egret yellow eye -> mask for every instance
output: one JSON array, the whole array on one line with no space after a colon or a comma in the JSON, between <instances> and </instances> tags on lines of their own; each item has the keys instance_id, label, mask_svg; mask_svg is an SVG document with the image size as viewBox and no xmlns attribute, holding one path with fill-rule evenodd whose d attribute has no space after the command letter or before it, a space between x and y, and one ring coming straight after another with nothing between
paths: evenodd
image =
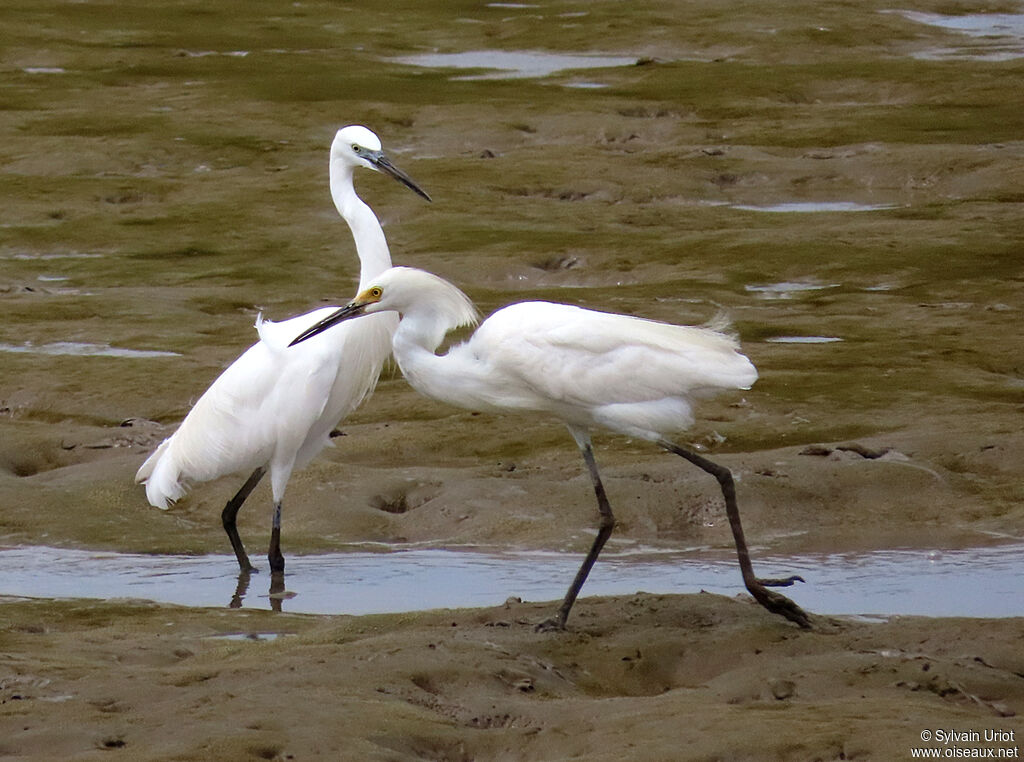
<instances>
[{"instance_id":1,"label":"egret yellow eye","mask_svg":"<svg viewBox=\"0 0 1024 762\"><path fill-rule=\"evenodd\" d=\"M382 289L379 287L374 287L370 289L370 296L374 298L380 298L382 295Z\"/></svg>"},{"instance_id":2,"label":"egret yellow eye","mask_svg":"<svg viewBox=\"0 0 1024 762\"><path fill-rule=\"evenodd\" d=\"M352 150L357 154L361 152L362 150L361 146L357 144L353 144L352 146Z\"/></svg>"}]
</instances>

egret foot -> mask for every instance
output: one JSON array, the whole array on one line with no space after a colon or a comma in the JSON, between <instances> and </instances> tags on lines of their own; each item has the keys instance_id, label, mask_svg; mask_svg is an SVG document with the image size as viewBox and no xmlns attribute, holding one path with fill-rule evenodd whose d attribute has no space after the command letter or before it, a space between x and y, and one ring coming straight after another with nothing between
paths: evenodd
<instances>
[{"instance_id":1,"label":"egret foot","mask_svg":"<svg viewBox=\"0 0 1024 762\"><path fill-rule=\"evenodd\" d=\"M786 578L758 578L757 581L762 585L768 587L786 587L791 586L796 582L806 583L805 581L800 575L792 575Z\"/></svg>"},{"instance_id":2,"label":"egret foot","mask_svg":"<svg viewBox=\"0 0 1024 762\"><path fill-rule=\"evenodd\" d=\"M535 625L534 630L536 632L558 632L565 631L565 623L564 619L556 616L547 619Z\"/></svg>"},{"instance_id":3,"label":"egret foot","mask_svg":"<svg viewBox=\"0 0 1024 762\"><path fill-rule=\"evenodd\" d=\"M748 584L747 589L757 602L769 611L782 616L798 625L804 629L812 629L811 620L806 612L788 597L768 589L758 581L753 584Z\"/></svg>"},{"instance_id":4,"label":"egret foot","mask_svg":"<svg viewBox=\"0 0 1024 762\"><path fill-rule=\"evenodd\" d=\"M681 447L667 440L662 440L658 443L664 448L680 456L715 477L719 484L725 503L727 515L737 551L737 556L745 586L757 602L773 613L778 614L806 629L811 629L809 616L796 604L785 596L767 589L769 587L785 587L803 579L797 575L782 579L759 579L754 574L741 522L737 504L734 479L729 469Z\"/></svg>"},{"instance_id":5,"label":"egret foot","mask_svg":"<svg viewBox=\"0 0 1024 762\"><path fill-rule=\"evenodd\" d=\"M259 574L259 566L254 566L247 555L243 558L239 558L239 574L244 575Z\"/></svg>"}]
</instances>

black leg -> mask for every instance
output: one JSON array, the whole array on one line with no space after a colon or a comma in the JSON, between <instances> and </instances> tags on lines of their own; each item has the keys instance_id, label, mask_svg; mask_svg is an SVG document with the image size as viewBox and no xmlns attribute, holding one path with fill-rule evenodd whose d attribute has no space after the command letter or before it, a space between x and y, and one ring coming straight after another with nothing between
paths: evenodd
<instances>
[{"instance_id":1,"label":"black leg","mask_svg":"<svg viewBox=\"0 0 1024 762\"><path fill-rule=\"evenodd\" d=\"M236 518L239 510L244 502L266 473L266 467L260 467L255 469L248 479L232 499L228 501L222 512L222 522L238 561L241 572L246 573L256 570L251 564L236 527Z\"/></svg>"},{"instance_id":2,"label":"black leg","mask_svg":"<svg viewBox=\"0 0 1024 762\"><path fill-rule=\"evenodd\" d=\"M282 506L280 502L276 502L274 508L272 529L268 555L270 567L272 573L283 573L285 565L284 558L280 548L281 514Z\"/></svg>"},{"instance_id":3,"label":"black leg","mask_svg":"<svg viewBox=\"0 0 1024 762\"><path fill-rule=\"evenodd\" d=\"M600 514L599 531L587 555L577 573L555 617L546 620L537 626L537 630L563 630L570 611L582 587L608 538L611 534L616 523L602 483L590 444L586 443L580 447L585 462L588 468L594 488Z\"/></svg>"},{"instance_id":4,"label":"black leg","mask_svg":"<svg viewBox=\"0 0 1024 762\"><path fill-rule=\"evenodd\" d=\"M810 620L807 614L796 604L785 596L770 590L766 586L789 586L795 581L803 581L800 577L796 576L781 580L773 579L759 579L754 574L740 519L736 498L735 487L731 472L726 468L666 440L662 440L658 443L666 449L680 456L715 477L719 482L726 505L726 510L737 551L738 558L744 584L753 597L765 608L790 620L804 628L811 628Z\"/></svg>"}]
</instances>

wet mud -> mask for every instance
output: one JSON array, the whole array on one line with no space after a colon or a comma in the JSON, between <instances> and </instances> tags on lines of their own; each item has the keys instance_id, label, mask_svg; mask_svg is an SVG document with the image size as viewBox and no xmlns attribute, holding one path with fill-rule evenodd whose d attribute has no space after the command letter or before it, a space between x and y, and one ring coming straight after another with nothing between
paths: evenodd
<instances>
[{"instance_id":1,"label":"wet mud","mask_svg":"<svg viewBox=\"0 0 1024 762\"><path fill-rule=\"evenodd\" d=\"M485 313L518 299L553 299L675 322L702 323L724 310L762 376L750 391L708 402L682 440L734 470L747 535L757 556L915 548L948 551L1021 538L1024 524L1022 289L1024 114L1016 98L1023 66L1017 5L983 1L837 5L789 3L474 4L398 2L374 10L317 1L300 3L16 4L6 11L0 100L0 541L9 545L170 554L225 553L219 513L244 476L203 485L167 513L149 508L132 475L224 366L254 340L257 313L276 319L350 298L358 275L352 242L327 193L327 149L336 127L358 121L378 132L391 156L435 198L432 205L367 172L356 186L382 219L395 262L431 269L464 287ZM567 635L535 635L530 627L551 605L350 619L121 603L4 600L0 607L1 753L32 759L96 759L122 748L140 759L350 758L355 759L899 759L927 727L1010 727L1021 708L1020 620L902 619L881 623L843 621L806 634L723 595L585 597ZM417 397L392 370L323 455L291 481L284 508L285 555L335 552L372 542L442 549L466 544L583 553L596 527L592 493L571 438L559 424L460 412ZM599 436L595 450L619 524L608 548L731 547L717 486L677 458L623 437ZM238 518L254 561L269 538L270 490L261 485ZM257 643L208 637L254 631L295 634ZM493 64L451 56L499 50ZM587 68L562 68L564 57L586 57Z\"/></svg>"},{"instance_id":2,"label":"wet mud","mask_svg":"<svg viewBox=\"0 0 1024 762\"><path fill-rule=\"evenodd\" d=\"M571 633L536 634L532 624L550 613L550 604L516 603L476 610L443 610L403 615L323 618L247 611L206 612L128 601L96 603L5 602L5 613L18 621L3 631L4 650L20 655L0 684L5 750L29 759L107 759L114 749L137 760L261 759L448 760L905 759L921 742L922 730L937 728L1000 729L1020 735L1020 719L1009 715L1024 701L1019 620L898 618L884 623L823 622L815 632L800 631L752 604L714 595L668 596L638 595L581 599ZM1014 744L977 743L981 750Z\"/></svg>"}]
</instances>

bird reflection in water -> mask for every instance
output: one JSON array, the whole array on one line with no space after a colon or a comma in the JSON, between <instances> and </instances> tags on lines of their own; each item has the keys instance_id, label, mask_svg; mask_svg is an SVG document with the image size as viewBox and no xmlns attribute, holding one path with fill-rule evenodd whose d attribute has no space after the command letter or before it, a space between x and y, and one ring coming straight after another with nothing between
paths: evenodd
<instances>
[{"instance_id":1,"label":"bird reflection in water","mask_svg":"<svg viewBox=\"0 0 1024 762\"><path fill-rule=\"evenodd\" d=\"M270 586L268 594L271 610L277 612L282 612L282 601L295 597L296 593L287 591L285 587L285 571L272 571L270 577ZM236 588L228 605L229 608L236 609L243 608L243 602L248 592L252 571L244 570L239 573Z\"/></svg>"}]
</instances>

